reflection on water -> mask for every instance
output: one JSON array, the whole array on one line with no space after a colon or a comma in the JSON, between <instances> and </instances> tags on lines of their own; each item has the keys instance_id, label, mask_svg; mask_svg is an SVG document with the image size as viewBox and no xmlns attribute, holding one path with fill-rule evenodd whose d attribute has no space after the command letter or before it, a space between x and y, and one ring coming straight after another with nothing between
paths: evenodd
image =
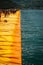
<instances>
[{"instance_id":1,"label":"reflection on water","mask_svg":"<svg viewBox=\"0 0 43 65\"><path fill-rule=\"evenodd\" d=\"M21 22L22 36L22 53L23 61L23 65L43 65L43 10L21 10Z\"/></svg>"}]
</instances>

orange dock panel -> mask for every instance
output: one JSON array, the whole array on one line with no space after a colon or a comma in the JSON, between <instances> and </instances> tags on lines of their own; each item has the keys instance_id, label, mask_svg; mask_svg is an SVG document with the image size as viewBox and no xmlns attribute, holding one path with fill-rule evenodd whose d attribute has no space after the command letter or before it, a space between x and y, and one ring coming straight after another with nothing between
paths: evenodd
<instances>
[{"instance_id":1,"label":"orange dock panel","mask_svg":"<svg viewBox=\"0 0 43 65\"><path fill-rule=\"evenodd\" d=\"M20 11L17 11L17 12L13 14L14 13L11 13L5 17L3 12L1 15L1 19L0 26L0 65L22 65L21 56L21 34L20 21ZM6 23L6 21L7 21L7 22Z\"/></svg>"}]
</instances>

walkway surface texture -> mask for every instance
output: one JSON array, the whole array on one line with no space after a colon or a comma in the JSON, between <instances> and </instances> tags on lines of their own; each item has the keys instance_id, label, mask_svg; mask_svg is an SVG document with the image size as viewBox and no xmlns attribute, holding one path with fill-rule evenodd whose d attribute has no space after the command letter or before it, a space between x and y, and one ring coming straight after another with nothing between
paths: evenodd
<instances>
[{"instance_id":1,"label":"walkway surface texture","mask_svg":"<svg viewBox=\"0 0 43 65\"><path fill-rule=\"evenodd\" d=\"M11 13L5 17L3 13L1 15L0 28L0 65L22 65L21 60L21 34L20 21L20 11L17 11L15 14Z\"/></svg>"}]
</instances>

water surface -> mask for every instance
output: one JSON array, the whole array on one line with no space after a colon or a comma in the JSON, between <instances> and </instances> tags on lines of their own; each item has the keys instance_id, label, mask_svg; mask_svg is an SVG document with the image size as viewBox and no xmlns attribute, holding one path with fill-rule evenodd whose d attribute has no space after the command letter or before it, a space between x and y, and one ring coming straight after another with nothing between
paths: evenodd
<instances>
[{"instance_id":1,"label":"water surface","mask_svg":"<svg viewBox=\"0 0 43 65\"><path fill-rule=\"evenodd\" d=\"M21 10L21 25L22 39L22 55L23 61L23 65L43 65L43 10Z\"/></svg>"}]
</instances>

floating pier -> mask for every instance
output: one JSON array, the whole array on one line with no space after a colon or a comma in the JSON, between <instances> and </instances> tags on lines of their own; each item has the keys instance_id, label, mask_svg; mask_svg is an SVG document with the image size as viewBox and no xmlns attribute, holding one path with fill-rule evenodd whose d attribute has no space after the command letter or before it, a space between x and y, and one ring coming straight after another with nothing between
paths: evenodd
<instances>
[{"instance_id":1,"label":"floating pier","mask_svg":"<svg viewBox=\"0 0 43 65\"><path fill-rule=\"evenodd\" d=\"M0 23L0 65L22 65L21 52L21 33L20 20L20 10L19 10L17 11L15 12L17 13L12 13L10 12L7 16L6 14L6 18L4 14L5 13L1 13L1 17L0 20L1 18Z\"/></svg>"}]
</instances>

